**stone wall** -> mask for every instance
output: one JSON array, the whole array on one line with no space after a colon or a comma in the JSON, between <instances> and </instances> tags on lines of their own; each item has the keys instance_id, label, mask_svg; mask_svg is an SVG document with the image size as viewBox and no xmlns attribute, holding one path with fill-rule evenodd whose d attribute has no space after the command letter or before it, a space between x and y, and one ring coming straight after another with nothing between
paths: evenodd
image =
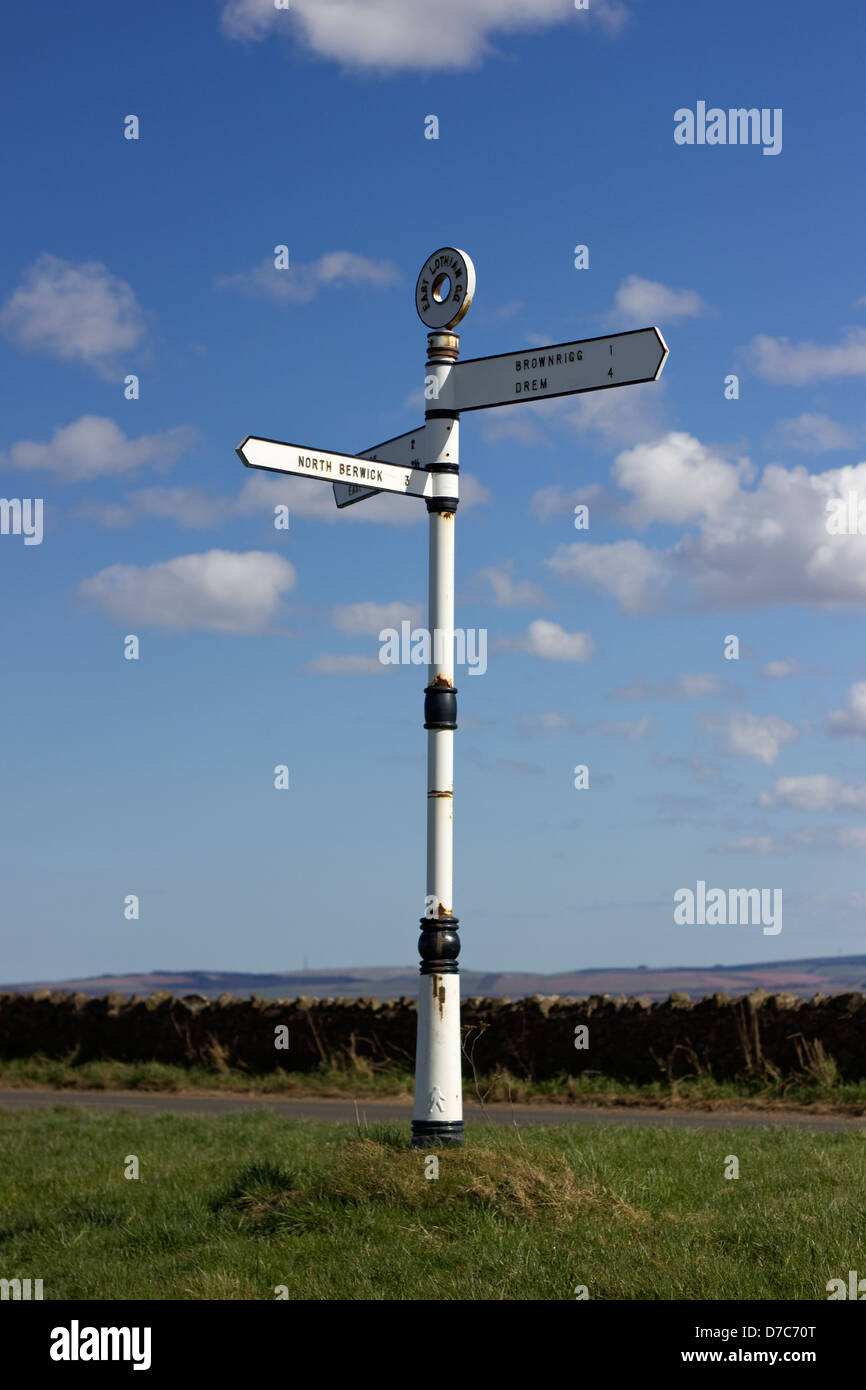
<instances>
[{"instance_id":1,"label":"stone wall","mask_svg":"<svg viewBox=\"0 0 866 1390\"><path fill-rule=\"evenodd\" d=\"M640 998L538 996L517 1000L470 998L463 1002L464 1071L485 1074L502 1067L521 1077L538 1079L590 1070L623 1080L645 1081L706 1071L718 1079L774 1068L786 1076L798 1071L816 1042L836 1061L842 1079L866 1079L866 996L860 993L805 999L760 990L737 1000L720 993L696 1002L679 993L657 1004ZM199 995L178 998L161 991L146 998L111 995L99 998L45 990L32 995L0 994L0 1056L7 1059L40 1053L56 1058L133 1060L230 1065L256 1071L285 1070L310 1071L322 1063L345 1065L358 1058L376 1064L395 1062L411 1067L414 1058L417 1009L415 1000L289 1000L238 999L224 994L214 1001ZM275 1047L278 1026L288 1027L289 1049ZM587 1048L574 1047L580 1024L588 1029Z\"/></svg>"}]
</instances>

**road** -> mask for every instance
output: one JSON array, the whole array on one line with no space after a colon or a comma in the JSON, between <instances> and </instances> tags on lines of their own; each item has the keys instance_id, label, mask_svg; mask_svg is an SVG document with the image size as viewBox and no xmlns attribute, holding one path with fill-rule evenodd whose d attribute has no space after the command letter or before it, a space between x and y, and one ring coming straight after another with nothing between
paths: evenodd
<instances>
[{"instance_id":1,"label":"road","mask_svg":"<svg viewBox=\"0 0 866 1390\"><path fill-rule=\"evenodd\" d=\"M0 1092L0 1108L15 1111L46 1108L61 1104L103 1111L127 1109L143 1114L174 1113L209 1115L225 1115L267 1108L288 1119L370 1124L381 1122L410 1123L411 1102L387 1099L365 1099L355 1102L342 1098L277 1098L221 1097L132 1092L77 1092L20 1089ZM527 1105L489 1104L482 1109L477 1103L465 1103L466 1122L548 1126L560 1124L606 1124L711 1129L763 1129L779 1125L816 1131L866 1130L866 1118L837 1115L813 1115L795 1111L754 1112L750 1111L689 1112L640 1108L579 1107L568 1105Z\"/></svg>"}]
</instances>

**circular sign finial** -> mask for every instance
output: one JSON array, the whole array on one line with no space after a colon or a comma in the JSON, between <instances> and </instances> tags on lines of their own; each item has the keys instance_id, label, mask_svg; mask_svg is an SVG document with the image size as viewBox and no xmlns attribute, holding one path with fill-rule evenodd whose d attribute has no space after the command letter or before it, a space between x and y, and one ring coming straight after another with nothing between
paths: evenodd
<instances>
[{"instance_id":1,"label":"circular sign finial","mask_svg":"<svg viewBox=\"0 0 866 1390\"><path fill-rule=\"evenodd\" d=\"M475 290L475 268L469 256L456 248L446 247L438 250L427 260L419 276L416 287L416 309L423 323L432 330L452 329L461 321L471 305Z\"/></svg>"}]
</instances>

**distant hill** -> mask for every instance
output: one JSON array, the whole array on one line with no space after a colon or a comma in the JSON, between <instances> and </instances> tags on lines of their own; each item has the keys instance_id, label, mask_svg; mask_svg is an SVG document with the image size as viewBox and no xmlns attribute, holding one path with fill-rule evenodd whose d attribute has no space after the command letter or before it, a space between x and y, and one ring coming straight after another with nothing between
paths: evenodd
<instances>
[{"instance_id":1,"label":"distant hill","mask_svg":"<svg viewBox=\"0 0 866 1390\"><path fill-rule=\"evenodd\" d=\"M834 994L866 990L866 954L711 967L605 968L548 974L461 972L463 996L520 997L531 995L642 995L658 1001L673 992L683 992L695 999L720 991L739 996L757 988L794 993L808 998L817 993ZM145 974L111 975L59 981L39 981L0 985L0 992L30 993L40 989L64 989L96 996L112 993L148 995L159 989L179 995L198 993L212 998L227 992L243 998L253 993L265 998L325 997L370 997L381 999L418 995L418 970L407 966L272 973L212 972L197 970L155 971Z\"/></svg>"}]
</instances>

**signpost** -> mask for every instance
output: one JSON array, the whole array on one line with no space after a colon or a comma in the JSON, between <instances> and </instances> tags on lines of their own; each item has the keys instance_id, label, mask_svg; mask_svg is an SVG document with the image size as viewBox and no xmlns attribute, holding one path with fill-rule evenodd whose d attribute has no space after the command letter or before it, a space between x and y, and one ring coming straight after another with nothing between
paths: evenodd
<instances>
[{"instance_id":1,"label":"signpost","mask_svg":"<svg viewBox=\"0 0 866 1390\"><path fill-rule=\"evenodd\" d=\"M609 336L463 361L455 366L438 403L459 412L651 381L658 377L668 350L657 328L649 328Z\"/></svg>"},{"instance_id":2,"label":"signpost","mask_svg":"<svg viewBox=\"0 0 866 1390\"><path fill-rule=\"evenodd\" d=\"M236 450L246 466L332 482L336 505L341 508L389 491L424 498L429 516L429 569L428 624L432 657L424 694L424 727L427 732L427 869L425 907L419 942L421 960L412 1141L415 1148L463 1144L458 918L453 914L452 879L453 785L453 736L457 726L457 690L454 683L454 531L458 497L460 412L657 380L669 352L657 327L458 362L459 336L451 331L467 312L475 292L475 271L469 256L455 248L442 248L427 260L416 285L416 309L428 332L425 425L353 456L250 436Z\"/></svg>"},{"instance_id":3,"label":"signpost","mask_svg":"<svg viewBox=\"0 0 866 1390\"><path fill-rule=\"evenodd\" d=\"M369 460L380 460L403 467L421 468L422 464L424 425L416 430L391 439L360 454L359 458ZM357 484L334 482L334 496L337 507L341 508L362 500L377 493L380 489L361 486Z\"/></svg>"},{"instance_id":4,"label":"signpost","mask_svg":"<svg viewBox=\"0 0 866 1390\"><path fill-rule=\"evenodd\" d=\"M383 491L430 496L431 478L423 469L410 466L400 467L384 462L370 462L361 457L344 455L307 446L283 443L249 435L238 448L237 453L248 467L316 478L345 485L365 485L370 492Z\"/></svg>"}]
</instances>

